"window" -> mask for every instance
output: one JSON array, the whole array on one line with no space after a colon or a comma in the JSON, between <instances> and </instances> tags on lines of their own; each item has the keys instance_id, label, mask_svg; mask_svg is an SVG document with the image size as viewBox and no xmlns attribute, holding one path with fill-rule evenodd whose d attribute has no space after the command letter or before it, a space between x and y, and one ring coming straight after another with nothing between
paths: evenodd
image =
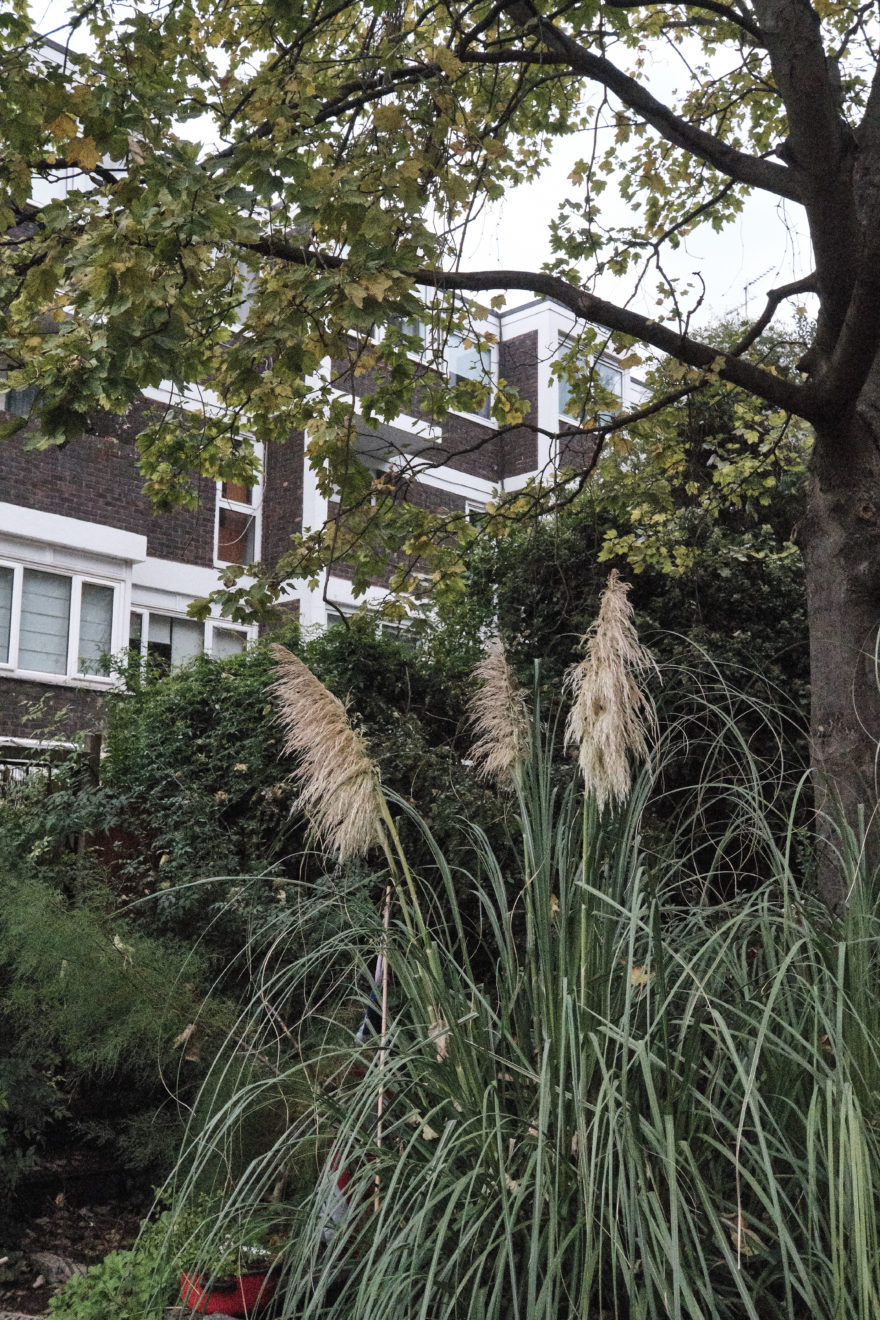
<instances>
[{"instance_id":1,"label":"window","mask_svg":"<svg viewBox=\"0 0 880 1320\"><path fill-rule=\"evenodd\" d=\"M490 387L493 379L491 353L487 351L480 352L472 338L455 335L450 337L447 347L446 355L450 384L455 385L467 381L476 381L488 388L483 404L467 410L483 417L490 417Z\"/></svg>"},{"instance_id":2,"label":"window","mask_svg":"<svg viewBox=\"0 0 880 1320\"><path fill-rule=\"evenodd\" d=\"M595 377L594 385L614 395L618 402L622 401L623 383L623 371L610 362L600 358L593 366ZM569 380L562 376L558 381L558 409L560 418L570 421L582 422L587 412L587 404L576 404L571 402L572 388ZM601 410L597 415L600 420L605 421L610 420L611 412ZM559 347L564 350L570 346L562 339Z\"/></svg>"},{"instance_id":3,"label":"window","mask_svg":"<svg viewBox=\"0 0 880 1320\"><path fill-rule=\"evenodd\" d=\"M474 526L479 526L483 523L486 513L486 508L485 503L476 501L470 499L466 499L465 504L465 511L467 519Z\"/></svg>"},{"instance_id":4,"label":"window","mask_svg":"<svg viewBox=\"0 0 880 1320\"><path fill-rule=\"evenodd\" d=\"M217 658L242 653L248 642L249 631L210 620L205 624L187 617L170 615L151 610L133 610L130 615L129 652L133 663L148 661L151 665L167 671L185 664L206 651Z\"/></svg>"},{"instance_id":5,"label":"window","mask_svg":"<svg viewBox=\"0 0 880 1320\"><path fill-rule=\"evenodd\" d=\"M14 571L11 567L0 566L0 664L9 664L10 652L12 612L14 577Z\"/></svg>"},{"instance_id":6,"label":"window","mask_svg":"<svg viewBox=\"0 0 880 1320\"><path fill-rule=\"evenodd\" d=\"M114 596L112 588L84 581L82 588L80 614L80 667L83 673L101 673L101 658L111 652Z\"/></svg>"},{"instance_id":7,"label":"window","mask_svg":"<svg viewBox=\"0 0 880 1320\"><path fill-rule=\"evenodd\" d=\"M242 630L210 624L209 649L213 657L222 658L242 653L246 649L247 639L247 634Z\"/></svg>"},{"instance_id":8,"label":"window","mask_svg":"<svg viewBox=\"0 0 880 1320\"><path fill-rule=\"evenodd\" d=\"M129 634L129 652L134 660L147 660L160 668L170 670L186 663L204 650L204 625L195 620L184 617L167 615L153 611L132 611Z\"/></svg>"},{"instance_id":9,"label":"window","mask_svg":"<svg viewBox=\"0 0 880 1320\"><path fill-rule=\"evenodd\" d=\"M0 565L0 664L19 671L64 677L107 677L105 657L113 652L114 617L117 587L91 580L79 575L62 574L18 565Z\"/></svg>"},{"instance_id":10,"label":"window","mask_svg":"<svg viewBox=\"0 0 880 1320\"><path fill-rule=\"evenodd\" d=\"M258 557L257 525L258 519L256 496L260 488L250 488L239 482L223 481L218 486L215 550L215 559L218 565L227 563L250 564Z\"/></svg>"},{"instance_id":11,"label":"window","mask_svg":"<svg viewBox=\"0 0 880 1320\"><path fill-rule=\"evenodd\" d=\"M29 417L38 397L38 387L34 385L20 389L9 389L4 392L3 388L7 375L7 371L0 368L0 409L17 416Z\"/></svg>"}]
</instances>

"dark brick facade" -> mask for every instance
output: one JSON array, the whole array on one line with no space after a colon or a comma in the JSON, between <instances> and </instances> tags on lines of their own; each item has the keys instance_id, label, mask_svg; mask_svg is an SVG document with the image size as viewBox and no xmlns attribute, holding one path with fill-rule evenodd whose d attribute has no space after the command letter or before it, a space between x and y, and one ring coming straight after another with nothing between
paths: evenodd
<instances>
[{"instance_id":1,"label":"dark brick facade","mask_svg":"<svg viewBox=\"0 0 880 1320\"><path fill-rule=\"evenodd\" d=\"M262 562L273 567L285 552L290 549L290 536L302 529L304 443L302 433L296 432L285 444L269 446L265 455L262 503Z\"/></svg>"},{"instance_id":2,"label":"dark brick facade","mask_svg":"<svg viewBox=\"0 0 880 1320\"><path fill-rule=\"evenodd\" d=\"M596 441L595 435L586 435L572 427L564 426L560 432L559 443L559 466L582 470L590 466L594 458Z\"/></svg>"},{"instance_id":3,"label":"dark brick facade","mask_svg":"<svg viewBox=\"0 0 880 1320\"><path fill-rule=\"evenodd\" d=\"M141 418L136 410L124 418L107 414L93 419L94 433L88 433L66 446L43 450L24 450L25 437L20 434L4 442L0 467L0 501L113 527L147 536L149 556L203 566L213 566L216 486L210 479L197 478L198 508L157 515L142 490L143 480L138 470L134 440Z\"/></svg>"},{"instance_id":4,"label":"dark brick facade","mask_svg":"<svg viewBox=\"0 0 880 1320\"><path fill-rule=\"evenodd\" d=\"M534 425L538 414L538 331L532 331L500 343L499 372L501 379L516 387L521 397L529 402L530 408L525 418ZM520 427L505 433L500 439L499 469L498 480L521 476L535 471L538 465L538 446L536 433L528 427Z\"/></svg>"},{"instance_id":5,"label":"dark brick facade","mask_svg":"<svg viewBox=\"0 0 880 1320\"><path fill-rule=\"evenodd\" d=\"M501 480L498 437L494 425L482 422L474 417L451 412L442 422L441 430L442 438L433 451L438 463L442 462L465 474L475 476L496 484ZM336 361L333 365L335 375L334 385L341 390L350 391L357 399L369 393L375 388L375 373L371 370L357 376L351 367ZM419 389L417 387L408 413L434 427L439 424L419 404ZM422 376L427 388L431 373L423 370Z\"/></svg>"},{"instance_id":6,"label":"dark brick facade","mask_svg":"<svg viewBox=\"0 0 880 1320\"><path fill-rule=\"evenodd\" d=\"M439 514L454 513L464 514L466 507L465 497L438 487L432 486L423 481L414 482L403 484L399 489L399 497L418 508L423 508ZM340 561L333 563L330 569L330 587L329 592L332 596L332 583L334 579L349 582L353 579L353 569L349 564ZM390 582L394 567L402 561L403 556L395 555L382 575L371 580L374 587L387 587ZM332 501L328 503L328 518L334 518L338 512L339 504Z\"/></svg>"},{"instance_id":7,"label":"dark brick facade","mask_svg":"<svg viewBox=\"0 0 880 1320\"><path fill-rule=\"evenodd\" d=\"M0 680L0 737L33 739L43 737L67 739L81 732L96 732L102 730L104 693L97 691L16 680Z\"/></svg>"}]
</instances>

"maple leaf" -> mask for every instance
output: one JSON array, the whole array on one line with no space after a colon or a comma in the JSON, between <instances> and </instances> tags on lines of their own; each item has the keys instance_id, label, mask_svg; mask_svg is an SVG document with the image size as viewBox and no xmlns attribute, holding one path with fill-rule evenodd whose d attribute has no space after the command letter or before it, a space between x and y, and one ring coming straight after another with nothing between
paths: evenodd
<instances>
[{"instance_id":1,"label":"maple leaf","mask_svg":"<svg viewBox=\"0 0 880 1320\"><path fill-rule=\"evenodd\" d=\"M84 138L76 137L71 140L67 146L66 151L67 158L71 163L79 165L87 171L93 169L101 159L101 154L97 149L95 141L90 135Z\"/></svg>"}]
</instances>

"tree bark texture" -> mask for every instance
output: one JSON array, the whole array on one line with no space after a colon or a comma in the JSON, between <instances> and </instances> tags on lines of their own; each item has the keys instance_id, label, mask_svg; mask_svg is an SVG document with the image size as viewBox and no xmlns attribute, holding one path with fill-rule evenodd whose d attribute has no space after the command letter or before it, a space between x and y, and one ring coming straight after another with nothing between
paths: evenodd
<instances>
[{"instance_id":1,"label":"tree bark texture","mask_svg":"<svg viewBox=\"0 0 880 1320\"><path fill-rule=\"evenodd\" d=\"M880 619L880 429L862 414L839 427L818 428L805 515L798 537L805 562L811 658L811 739L819 844L817 859L819 885L829 902L845 903L848 878L836 855L838 823L858 831L862 812L866 826L865 859L873 867L880 863L880 820L878 816L878 753L880 738L880 655L877 650Z\"/></svg>"}]
</instances>

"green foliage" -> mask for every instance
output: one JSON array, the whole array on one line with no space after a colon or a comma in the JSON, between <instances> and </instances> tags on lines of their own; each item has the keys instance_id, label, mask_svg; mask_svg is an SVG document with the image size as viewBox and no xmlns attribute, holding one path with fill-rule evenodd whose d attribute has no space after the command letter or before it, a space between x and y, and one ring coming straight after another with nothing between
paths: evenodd
<instances>
[{"instance_id":1,"label":"green foliage","mask_svg":"<svg viewBox=\"0 0 880 1320\"><path fill-rule=\"evenodd\" d=\"M282 758L270 687L273 671L267 648L258 645L243 655L219 660L203 657L176 673L127 674L125 690L110 696L100 787L87 783L74 762L59 770L51 796L21 797L5 823L13 847L49 863L74 830L86 829L93 844L93 856L106 865L120 902L135 902L131 914L149 930L178 939L199 939L226 961L245 938L259 911L273 909L285 876L318 867L307 856L308 835L302 814L296 812L291 763ZM492 795L460 771L461 719L468 667L479 651L475 632L449 647L442 628L429 628L410 643L383 634L365 617L302 644L295 631L278 635L300 652L338 695L352 704L388 785L417 803L454 850L460 817L492 820L498 813ZM235 903L229 902L246 876L264 877Z\"/></svg>"},{"instance_id":2,"label":"green foliage","mask_svg":"<svg viewBox=\"0 0 880 1320\"><path fill-rule=\"evenodd\" d=\"M600 560L623 561L635 575L651 569L670 577L706 573L735 579L776 559L788 560L796 576L799 556L793 539L802 506L811 435L803 422L740 391L733 391L715 379L624 431L610 436L590 493L604 520ZM809 339L803 318L750 351L749 357L789 378L796 373L796 361ZM647 373L652 393L664 397L681 385L682 369L668 359ZM731 348L748 327L730 320L707 330L705 338L720 350Z\"/></svg>"},{"instance_id":3,"label":"green foliage","mask_svg":"<svg viewBox=\"0 0 880 1320\"><path fill-rule=\"evenodd\" d=\"M100 785L93 785L78 754L54 768L51 788L37 777L0 803L0 860L4 901L0 929L0 1023L5 1044L0 1061L2 1185L8 1191L60 1130L108 1147L130 1169L165 1170L180 1136L180 1100L187 1102L225 1031L223 993L233 1002L248 974L235 955L282 919L296 919L304 939L328 940L327 905L317 904L307 921L299 910L297 883L304 875L323 885L322 863L308 852L307 826L295 807L290 764L279 758L268 651L260 646L237 658L199 661L175 674L129 674L127 688L111 698ZM491 829L500 815L492 794L462 773L457 745L467 649L451 673L432 633L416 648L380 634L366 619L308 643L307 658L358 711L388 785L418 803L454 855L463 848L462 820L481 820ZM355 868L349 877L331 882L331 894L345 893L354 910L383 882L367 867ZM293 1097L280 1092L262 1124L281 1126ZM216 973L232 962L233 970L205 1006L202 1000ZM73 849L83 830L89 845L83 857ZM249 1157L251 1135L243 1137L239 1162ZM303 1007L297 1000L285 1010L296 1018Z\"/></svg>"},{"instance_id":4,"label":"green foliage","mask_svg":"<svg viewBox=\"0 0 880 1320\"><path fill-rule=\"evenodd\" d=\"M63 67L40 58L24 18L10 18L3 32L1 230L21 216L33 182L65 167L76 183L41 207L38 221L0 251L0 304L6 309L0 347L15 368L12 384L40 386L38 447L70 441L100 409L124 413L146 388L170 379L189 403L151 418L137 441L147 489L160 508L194 501L193 474L249 483L258 443L282 443L301 429L323 494L333 491L342 516L336 526L298 534L280 566L258 566L257 586L229 575L215 597L232 614L266 615L286 579L316 579L333 559L350 559L357 589L398 556L394 587L408 596L416 560L428 561L439 591L461 596L462 551L470 526L395 499L356 459L354 398L367 426L416 411L430 422L488 403L496 423L516 426L528 410L509 382L448 381L444 353L453 334L486 353L492 346L473 296L508 286L563 298L586 328L563 371L590 417L609 403L597 380L596 361L606 345L636 366L636 335L679 361L667 368L667 383L734 381L778 410L812 411L795 375L728 341L696 343L687 335L702 294L651 267L702 223L718 232L740 214L748 187L795 199L794 169L770 158L773 143L786 137L790 103L756 20L744 15L667 14L648 7L568 3L537 28L512 12L410 5L391 16L386 2L267 14L236 2L218 8L202 0L147 15L104 0L76 19L89 33L89 59L70 53ZM466 275L458 260L471 217L517 184L537 178L556 141L592 129L595 149L575 164L550 227L551 258L545 271ZM826 2L815 24L842 74L833 93L852 115L861 112L872 49L852 33L846 5ZM584 270L652 280L658 309L650 317L584 295ZM660 110L640 80L652 49L683 40L693 44L688 75ZM625 224L601 216L601 196L609 181L630 206ZM749 58L724 60L725 49L744 39ZM209 408L192 402L205 380L213 383ZM750 482L759 501L767 467ZM284 234L274 222L280 210L290 218Z\"/></svg>"},{"instance_id":5,"label":"green foliage","mask_svg":"<svg viewBox=\"0 0 880 1320\"><path fill-rule=\"evenodd\" d=\"M132 1173L166 1169L180 1133L180 1115L167 1086L173 1083L181 1101L198 1081L201 1069L188 1063L179 1077L180 1053L174 1042L200 1007L200 964L190 950L134 929L130 921L113 912L112 895L93 884L75 894L60 892L26 865L13 872L7 867L3 882L3 914L0 923L0 1023L5 1044L0 1064L0 1081L5 1099L0 1121L5 1156L0 1181L7 1196L61 1120L66 1131L105 1148ZM219 998L204 1015L205 1029L224 1032L226 1019Z\"/></svg>"},{"instance_id":6,"label":"green foliage","mask_svg":"<svg viewBox=\"0 0 880 1320\"><path fill-rule=\"evenodd\" d=\"M74 1275L59 1294L52 1298L48 1313L52 1320L107 1320L111 1315L118 1320L162 1320L165 1307L175 1300L180 1266L173 1253L167 1251L168 1224L170 1215L166 1210L153 1224L145 1225L134 1248L112 1252L100 1264L90 1267L85 1275Z\"/></svg>"},{"instance_id":7,"label":"green foliage","mask_svg":"<svg viewBox=\"0 0 880 1320\"><path fill-rule=\"evenodd\" d=\"M549 741L536 749L517 796L518 867L501 858L476 829L467 870L493 960L476 968L455 908L453 876L440 848L412 891L399 894L388 942L392 1021L389 1052L344 1044L349 984L321 974L321 950L300 953L294 926L278 968L255 962L255 991L247 1030L234 1041L240 1068L271 1046L289 1081L307 1082L314 1102L229 1186L224 1213L233 1224L267 1198L285 1162L308 1159L316 1170L312 1193L288 1206L289 1234L281 1249L286 1282L281 1313L362 1317L557 1320L558 1315L729 1320L872 1314L880 1303L878 1096L880 1092L876 947L880 907L854 837L839 835L854 895L848 914L836 916L804 894L793 871L793 838L780 848L772 822L776 790L739 736L734 719L707 703L707 729L716 720L749 766L746 782L725 785L740 830L750 834L774 878L758 891L727 903L681 903L682 892L699 892L703 874L687 845L687 828L661 852L644 846L641 825L650 795L662 794L679 731L668 729L654 763L638 780L626 809L600 817L573 777L560 787ZM197 1190L199 1166L261 1101L265 1084L248 1065L234 1099L205 1130L194 1124L176 1188L179 1207ZM285 1048L277 1034L271 1006L299 978L315 987L304 1049ZM327 1203L341 1167L349 1171L350 1216L333 1227ZM692 811L717 784L710 736L704 781L693 786ZM366 951L383 938L377 916L349 934ZM230 1069L229 1056L206 1084L209 1093Z\"/></svg>"}]
</instances>

